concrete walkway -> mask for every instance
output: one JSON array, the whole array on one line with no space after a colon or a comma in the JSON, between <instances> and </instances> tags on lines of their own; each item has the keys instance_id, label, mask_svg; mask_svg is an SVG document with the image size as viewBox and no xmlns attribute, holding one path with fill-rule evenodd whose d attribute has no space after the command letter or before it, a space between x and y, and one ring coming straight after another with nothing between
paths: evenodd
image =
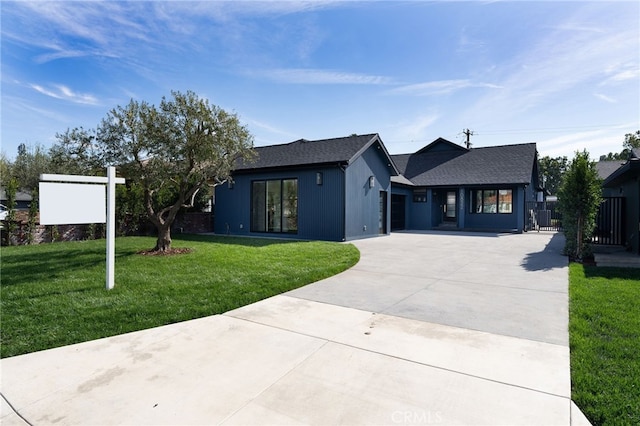
<instances>
[{"instance_id":1,"label":"concrete walkway","mask_svg":"<svg viewBox=\"0 0 640 426\"><path fill-rule=\"evenodd\" d=\"M534 233L518 235L435 233L395 233L390 236L354 242L361 251L361 262L342 274L225 314L1 360L2 384L1 424L6 425L42 424L510 424L580 424L587 421L570 401L566 258L561 256L562 238L554 234Z\"/></svg>"}]
</instances>

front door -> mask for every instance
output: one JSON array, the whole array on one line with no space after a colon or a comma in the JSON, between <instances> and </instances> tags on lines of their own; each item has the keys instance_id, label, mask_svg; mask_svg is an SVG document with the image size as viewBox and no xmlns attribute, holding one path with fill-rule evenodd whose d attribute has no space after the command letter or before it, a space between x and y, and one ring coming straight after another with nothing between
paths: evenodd
<instances>
[{"instance_id":1,"label":"front door","mask_svg":"<svg viewBox=\"0 0 640 426\"><path fill-rule=\"evenodd\" d=\"M444 220L448 222L456 222L457 200L456 191L447 191L446 195L446 199L444 205Z\"/></svg>"}]
</instances>

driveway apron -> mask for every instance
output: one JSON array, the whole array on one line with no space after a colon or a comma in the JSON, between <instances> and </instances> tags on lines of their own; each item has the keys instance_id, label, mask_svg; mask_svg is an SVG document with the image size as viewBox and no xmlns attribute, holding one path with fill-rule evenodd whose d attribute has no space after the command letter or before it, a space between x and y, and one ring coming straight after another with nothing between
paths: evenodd
<instances>
[{"instance_id":1,"label":"driveway apron","mask_svg":"<svg viewBox=\"0 0 640 426\"><path fill-rule=\"evenodd\" d=\"M502 234L403 232L384 237L355 241L362 255L357 265L341 274L227 313L166 326L1 360L2 392L1 424L210 424L459 424L481 425L550 424L566 425L587 422L570 400L567 259L560 254L563 238L554 233Z\"/></svg>"}]
</instances>

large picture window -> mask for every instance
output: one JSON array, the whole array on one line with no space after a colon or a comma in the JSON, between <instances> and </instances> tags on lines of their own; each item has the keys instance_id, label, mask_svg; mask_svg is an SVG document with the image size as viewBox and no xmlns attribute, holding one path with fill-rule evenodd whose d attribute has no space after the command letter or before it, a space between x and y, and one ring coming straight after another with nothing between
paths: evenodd
<instances>
[{"instance_id":1,"label":"large picture window","mask_svg":"<svg viewBox=\"0 0 640 426\"><path fill-rule=\"evenodd\" d=\"M510 189L480 189L476 190L472 190L471 194L470 213L499 213L508 214L513 212L513 191Z\"/></svg>"},{"instance_id":2,"label":"large picture window","mask_svg":"<svg viewBox=\"0 0 640 426\"><path fill-rule=\"evenodd\" d=\"M251 198L252 196L251 228L251 232L297 233L298 229L298 202L297 179L279 179L277 180L271 180L253 181Z\"/></svg>"}]
</instances>

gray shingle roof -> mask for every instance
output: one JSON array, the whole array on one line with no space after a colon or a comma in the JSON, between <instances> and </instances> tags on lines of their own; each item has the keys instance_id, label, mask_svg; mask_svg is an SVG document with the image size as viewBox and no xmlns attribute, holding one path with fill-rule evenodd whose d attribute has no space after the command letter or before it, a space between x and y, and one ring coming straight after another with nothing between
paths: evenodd
<instances>
[{"instance_id":1,"label":"gray shingle roof","mask_svg":"<svg viewBox=\"0 0 640 426\"><path fill-rule=\"evenodd\" d=\"M372 144L380 140L378 134L368 134L364 135L355 135L347 137L310 141L302 139L286 144L274 145L254 148L258 155L254 163L246 163L239 161L235 169L237 171L294 166L339 163L348 164L358 156Z\"/></svg>"},{"instance_id":2,"label":"gray shingle roof","mask_svg":"<svg viewBox=\"0 0 640 426\"><path fill-rule=\"evenodd\" d=\"M596 163L596 167L598 174L601 179L605 180L625 163L624 161L616 160L610 161L600 161Z\"/></svg>"},{"instance_id":3,"label":"gray shingle roof","mask_svg":"<svg viewBox=\"0 0 640 426\"><path fill-rule=\"evenodd\" d=\"M526 184L531 182L533 169L536 157L536 144L532 143L467 149L433 150L423 149L414 154L393 155L392 157L402 174L416 185L425 186L493 185L502 184Z\"/></svg>"}]
</instances>

